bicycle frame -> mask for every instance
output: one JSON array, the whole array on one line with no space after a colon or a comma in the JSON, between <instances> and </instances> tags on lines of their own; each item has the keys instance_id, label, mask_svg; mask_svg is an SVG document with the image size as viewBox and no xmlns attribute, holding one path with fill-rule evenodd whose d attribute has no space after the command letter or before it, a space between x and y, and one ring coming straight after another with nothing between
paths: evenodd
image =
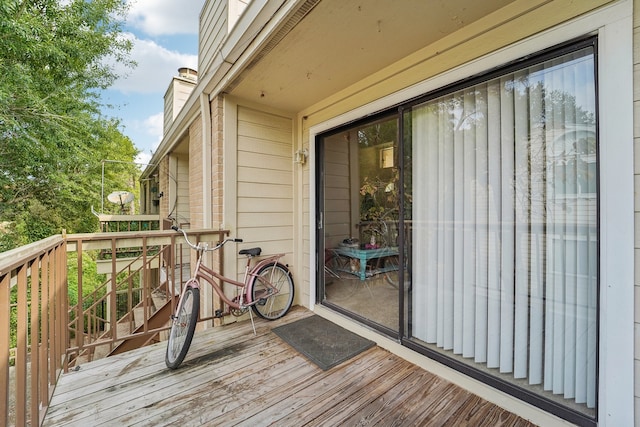
<instances>
[{"instance_id":1,"label":"bicycle frame","mask_svg":"<svg viewBox=\"0 0 640 427\"><path fill-rule=\"evenodd\" d=\"M239 254L247 256L243 282L226 277L203 264L203 254L220 249L229 241L242 242L241 239L228 238L210 248L207 243L201 242L194 244L189 240L186 231L175 226L171 228L182 233L188 246L196 251L196 261L192 276L180 289L178 302L171 317L171 327L169 331L165 364L171 369L177 369L184 359L191 344L198 320L209 320L213 318L220 318L229 314L240 316L248 311L255 336L256 330L252 312L264 319L274 320L283 316L290 309L294 296L294 285L289 269L278 261L286 254L279 254L265 257L252 265L251 259L260 255L261 251L259 247L241 250ZM208 283L224 302L223 309L216 309L213 317L200 318L200 280ZM234 297L230 298L224 292L224 282L239 288ZM282 299L277 294L284 296L283 304L276 303Z\"/></svg>"},{"instance_id":2,"label":"bicycle frame","mask_svg":"<svg viewBox=\"0 0 640 427\"><path fill-rule=\"evenodd\" d=\"M193 276L186 283L181 291L181 298L188 285L200 289L200 283L198 279L202 279L209 284L228 307L242 310L255 305L258 301L252 301L252 286L255 280L262 280L264 284L272 290L274 294L279 291L271 283L258 275L257 273L263 267L270 264L276 264L285 254L280 254L272 255L259 261L252 267L251 264L252 257L247 257L243 282L238 281L224 276L210 268L202 264L202 251L198 251L198 258ZM231 299L225 294L222 288L224 283L228 283L242 289L238 300ZM229 314L228 311L220 314Z\"/></svg>"}]
</instances>

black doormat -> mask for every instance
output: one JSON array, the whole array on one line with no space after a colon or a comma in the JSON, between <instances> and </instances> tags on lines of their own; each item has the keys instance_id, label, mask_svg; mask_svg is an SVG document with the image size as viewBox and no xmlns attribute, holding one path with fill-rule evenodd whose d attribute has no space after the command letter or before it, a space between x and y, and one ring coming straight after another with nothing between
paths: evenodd
<instances>
[{"instance_id":1,"label":"black doormat","mask_svg":"<svg viewBox=\"0 0 640 427\"><path fill-rule=\"evenodd\" d=\"M317 315L314 315L273 329L274 333L321 368L327 370L374 346L375 342L368 340L333 323Z\"/></svg>"}]
</instances>

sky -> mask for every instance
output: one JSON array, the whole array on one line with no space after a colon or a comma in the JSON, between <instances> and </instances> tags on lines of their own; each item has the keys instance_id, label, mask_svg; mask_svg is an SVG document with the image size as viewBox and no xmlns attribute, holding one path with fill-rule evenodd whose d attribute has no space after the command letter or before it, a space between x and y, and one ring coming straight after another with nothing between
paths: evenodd
<instances>
[{"instance_id":1,"label":"sky","mask_svg":"<svg viewBox=\"0 0 640 427\"><path fill-rule=\"evenodd\" d=\"M130 58L138 63L134 70L116 66L116 73L123 76L109 89L102 93L103 104L113 105L115 108L105 108L103 112L109 116L120 119L122 133L130 138L140 151L137 162L146 163L151 159L152 152L157 148L162 138L164 95L173 77L178 75L178 68L187 67L197 70L198 26L199 15L205 0L126 0L130 7L124 32L134 43Z\"/></svg>"}]
</instances>

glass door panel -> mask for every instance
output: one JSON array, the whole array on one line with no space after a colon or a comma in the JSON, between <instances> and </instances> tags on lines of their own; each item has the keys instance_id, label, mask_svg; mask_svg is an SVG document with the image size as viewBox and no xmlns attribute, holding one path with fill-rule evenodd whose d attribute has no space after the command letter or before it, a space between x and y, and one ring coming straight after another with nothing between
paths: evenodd
<instances>
[{"instance_id":1,"label":"glass door panel","mask_svg":"<svg viewBox=\"0 0 640 427\"><path fill-rule=\"evenodd\" d=\"M393 115L353 126L323 137L321 141L323 163L322 214L324 222L323 234L324 254L324 290L322 302L386 329L397 331L399 319L399 300L398 287L400 276L401 255L399 233L399 180L397 130L397 116Z\"/></svg>"}]
</instances>

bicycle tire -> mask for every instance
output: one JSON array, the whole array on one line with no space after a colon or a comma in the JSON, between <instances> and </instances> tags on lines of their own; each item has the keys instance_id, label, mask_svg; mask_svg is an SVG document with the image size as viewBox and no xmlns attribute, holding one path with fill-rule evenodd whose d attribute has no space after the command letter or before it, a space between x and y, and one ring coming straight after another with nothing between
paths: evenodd
<instances>
[{"instance_id":1,"label":"bicycle tire","mask_svg":"<svg viewBox=\"0 0 640 427\"><path fill-rule=\"evenodd\" d=\"M199 311L199 302L200 300L199 289L191 286L188 281L186 290L178 305L176 315L173 319L167 343L167 349L165 357L166 366L171 369L177 369L183 361L190 347L194 334Z\"/></svg>"},{"instance_id":2,"label":"bicycle tire","mask_svg":"<svg viewBox=\"0 0 640 427\"><path fill-rule=\"evenodd\" d=\"M393 287L393 288L398 289L400 272L399 257L397 256L393 256L385 258L385 269L389 266L393 269L384 273L384 277L387 283Z\"/></svg>"},{"instance_id":3,"label":"bicycle tire","mask_svg":"<svg viewBox=\"0 0 640 427\"><path fill-rule=\"evenodd\" d=\"M395 257L390 257L385 260L385 266L391 266L396 267L391 270L384 273L384 277L386 282L394 288L397 289L399 288L400 280L400 271L399 260L398 256L393 256ZM405 292L411 289L411 273L410 266L408 266L406 260L403 269L402 267L402 271L404 278L404 285L403 289Z\"/></svg>"},{"instance_id":4,"label":"bicycle tire","mask_svg":"<svg viewBox=\"0 0 640 427\"><path fill-rule=\"evenodd\" d=\"M252 281L250 294L252 298L251 302L258 301L252 307L255 313L260 317L269 320L274 320L283 317L288 311L293 303L294 295L294 284L290 272L287 267L279 263L266 265L262 267ZM278 289L278 293L263 298L263 296L268 287L262 283L262 278Z\"/></svg>"}]
</instances>

